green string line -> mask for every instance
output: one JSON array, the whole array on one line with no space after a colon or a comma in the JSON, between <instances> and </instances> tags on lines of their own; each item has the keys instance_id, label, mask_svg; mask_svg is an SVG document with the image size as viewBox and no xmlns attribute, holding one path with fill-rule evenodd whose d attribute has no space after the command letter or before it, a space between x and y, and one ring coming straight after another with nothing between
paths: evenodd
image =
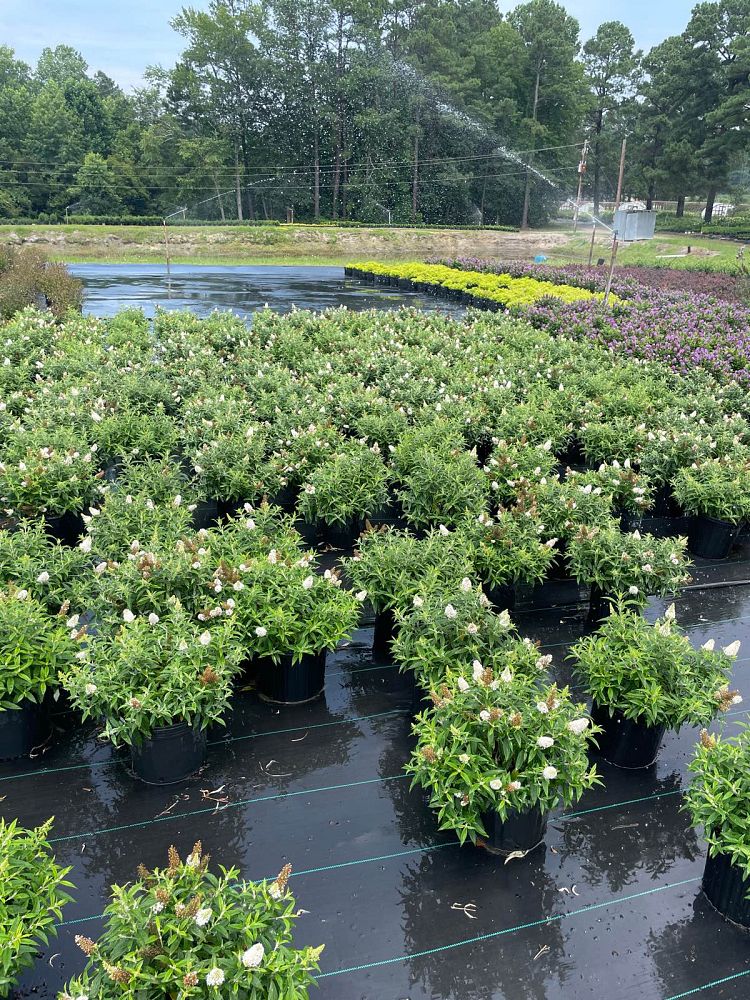
<instances>
[{"instance_id":1,"label":"green string line","mask_svg":"<svg viewBox=\"0 0 750 1000\"><path fill-rule=\"evenodd\" d=\"M705 984L673 996L664 999L667 1000L679 1000L696 994L710 988L721 985L748 975L750 975L750 969L748 969Z\"/></svg>"},{"instance_id":2,"label":"green string line","mask_svg":"<svg viewBox=\"0 0 750 1000\"><path fill-rule=\"evenodd\" d=\"M564 913L550 916L448 944L404 955L320 974L316 978L318 980L367 970L399 963L433 955L508 935L520 931L546 925L613 905L618 905L664 891L700 881L699 876L618 898L613 898Z\"/></svg>"},{"instance_id":3,"label":"green string line","mask_svg":"<svg viewBox=\"0 0 750 1000\"><path fill-rule=\"evenodd\" d=\"M186 812L156 817L152 819L76 834L50 839L49 843L59 843L93 837L110 833L145 827L153 824L184 819L196 816L223 811L257 803L356 787L373 784L406 779L406 774L361 780L353 782L262 796L227 803L217 810L215 806Z\"/></svg>"},{"instance_id":4,"label":"green string line","mask_svg":"<svg viewBox=\"0 0 750 1000\"><path fill-rule=\"evenodd\" d=\"M447 847L453 847L460 846L459 840L440 844L426 845L399 852L359 859L293 872L291 877L298 877L302 875L310 875L380 861L389 860L421 853L427 853ZM595 813L614 809L624 805L629 805L680 794L679 789L628 800L624 800L582 811L562 814L556 821L561 822L591 813ZM58 926L66 926L90 921L101 918L104 914L97 914L92 916L61 922Z\"/></svg>"},{"instance_id":5,"label":"green string line","mask_svg":"<svg viewBox=\"0 0 750 1000\"><path fill-rule=\"evenodd\" d=\"M444 848L461 846L457 840L433 845L427 845L398 852L360 859L314 868L290 872L290 878L321 873L374 862L395 859L416 854L433 852ZM101 913L90 916L63 921L55 925L59 927L70 926L99 919L105 915Z\"/></svg>"},{"instance_id":6,"label":"green string line","mask_svg":"<svg viewBox=\"0 0 750 1000\"><path fill-rule=\"evenodd\" d=\"M209 742L208 746L214 746L267 736L277 735L364 721L375 718L399 714L406 714L409 709L396 709L359 717L347 718L324 723L275 730L271 730L223 739ZM119 756L108 760L32 771L16 775L0 777L0 782L4 782L43 775L61 773L69 771L107 766L125 761L127 757Z\"/></svg>"}]
</instances>

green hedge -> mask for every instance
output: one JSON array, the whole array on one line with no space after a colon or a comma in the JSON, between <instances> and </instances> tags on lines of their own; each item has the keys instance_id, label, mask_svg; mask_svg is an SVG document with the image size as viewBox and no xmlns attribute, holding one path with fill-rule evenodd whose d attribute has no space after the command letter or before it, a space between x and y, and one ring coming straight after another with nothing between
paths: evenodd
<instances>
[{"instance_id":1,"label":"green hedge","mask_svg":"<svg viewBox=\"0 0 750 1000\"><path fill-rule=\"evenodd\" d=\"M295 226L308 226L312 228L399 229L439 230L446 229L472 231L485 230L505 232L518 232L518 227L503 225L418 224L414 226L406 223L400 224L370 223L347 220L296 221ZM92 216L70 215L67 220L68 224L80 226L98 225L115 226L142 226L146 227L161 226L164 220L159 216ZM201 220L174 218L169 220L169 226L212 227L278 227L287 224L278 220ZM32 226L37 225L58 225L67 223L65 218L46 216L34 219L24 218L5 220L0 219L0 225Z\"/></svg>"}]
</instances>

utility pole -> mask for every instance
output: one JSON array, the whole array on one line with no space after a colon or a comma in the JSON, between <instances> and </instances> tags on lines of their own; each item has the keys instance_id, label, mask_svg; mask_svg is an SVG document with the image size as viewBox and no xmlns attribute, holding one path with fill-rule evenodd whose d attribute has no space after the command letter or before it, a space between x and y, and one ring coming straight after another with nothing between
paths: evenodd
<instances>
[{"instance_id":1,"label":"utility pole","mask_svg":"<svg viewBox=\"0 0 750 1000\"><path fill-rule=\"evenodd\" d=\"M578 172L579 176L575 210L573 232L577 233L578 222L582 191L583 178L587 168L587 157L589 145L588 137L584 142L581 158L578 168Z\"/></svg>"},{"instance_id":2,"label":"utility pole","mask_svg":"<svg viewBox=\"0 0 750 1000\"><path fill-rule=\"evenodd\" d=\"M613 236L613 243L608 275L605 290L603 303L605 307L608 305L612 281L618 246L618 235L616 227ZM622 142L617 190L615 202L614 213L616 213L620 205L622 190L625 164L626 142L625 137Z\"/></svg>"}]
</instances>

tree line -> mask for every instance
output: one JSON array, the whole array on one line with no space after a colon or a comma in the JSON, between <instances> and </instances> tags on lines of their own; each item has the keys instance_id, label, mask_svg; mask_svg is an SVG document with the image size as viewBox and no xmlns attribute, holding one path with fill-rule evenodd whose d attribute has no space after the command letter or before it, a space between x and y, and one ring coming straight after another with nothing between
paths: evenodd
<instances>
[{"instance_id":1,"label":"tree line","mask_svg":"<svg viewBox=\"0 0 750 1000\"><path fill-rule=\"evenodd\" d=\"M324 219L385 223L540 224L577 186L583 139L591 140L583 192L598 207L615 189L621 138L629 136L625 190L646 199L676 199L679 215L687 197L704 198L709 220L717 193L747 188L750 147L750 0L719 0L696 5L682 34L671 36L645 54L637 50L631 31L619 21L604 22L593 37L582 42L578 22L553 0L528 0L503 16L491 0L211 0L203 11L187 6L170 23L183 39L183 53L172 68L148 67L143 86L126 95L103 71L92 73L80 53L65 45L45 49L34 68L16 58L12 49L0 45L0 219L151 215L223 220Z\"/></svg>"}]
</instances>

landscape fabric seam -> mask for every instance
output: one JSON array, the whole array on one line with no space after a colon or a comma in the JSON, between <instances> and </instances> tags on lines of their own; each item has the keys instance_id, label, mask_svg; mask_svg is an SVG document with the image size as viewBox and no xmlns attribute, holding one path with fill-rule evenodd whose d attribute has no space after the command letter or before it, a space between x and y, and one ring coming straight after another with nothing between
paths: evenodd
<instances>
[{"instance_id":1,"label":"landscape fabric seam","mask_svg":"<svg viewBox=\"0 0 750 1000\"><path fill-rule=\"evenodd\" d=\"M303 875L310 875L379 861L390 860L415 854L427 853L443 848L460 846L460 842L456 840L443 843L423 845L403 851L353 860L292 872L290 877L299 877ZM620 800L616 802L585 810L561 814L552 822L562 822L588 814L611 810L620 806L631 805L681 794L682 790L676 789L628 800ZM104 915L100 913L89 916L60 922L57 926L67 926L99 919Z\"/></svg>"},{"instance_id":2,"label":"landscape fabric seam","mask_svg":"<svg viewBox=\"0 0 750 1000\"><path fill-rule=\"evenodd\" d=\"M750 968L693 988L681 993L665 998L665 1000L682 1000L687 997L694 995L704 990L712 988L746 976L750 974Z\"/></svg>"},{"instance_id":3,"label":"landscape fabric seam","mask_svg":"<svg viewBox=\"0 0 750 1000\"><path fill-rule=\"evenodd\" d=\"M209 814L260 802L277 800L330 791L335 791L367 785L405 779L408 775L400 774L383 777L364 779L359 781L271 794L230 802L218 808L214 806L181 813L174 813L136 822L50 839L49 843L59 843L149 826L153 824L184 819L196 816Z\"/></svg>"},{"instance_id":4,"label":"landscape fabric seam","mask_svg":"<svg viewBox=\"0 0 750 1000\"><path fill-rule=\"evenodd\" d=\"M269 730L211 741L208 746L219 746L231 743L267 736L277 735L364 721L372 719L407 713L409 709L399 708L364 716L347 718L332 721L276 730ZM118 756L102 761L83 763L55 768L46 768L27 772L19 774L0 777L0 782L8 781L81 769L101 767L123 762L127 760L127 756Z\"/></svg>"},{"instance_id":5,"label":"landscape fabric seam","mask_svg":"<svg viewBox=\"0 0 750 1000\"><path fill-rule=\"evenodd\" d=\"M399 963L422 957L426 957L469 945L497 938L523 930L546 925L613 905L622 904L640 898L700 881L700 876L687 879L646 890L623 897L615 897L574 910L558 914L469 938L412 953L319 974L316 980L363 971L370 969Z\"/></svg>"}]
</instances>

